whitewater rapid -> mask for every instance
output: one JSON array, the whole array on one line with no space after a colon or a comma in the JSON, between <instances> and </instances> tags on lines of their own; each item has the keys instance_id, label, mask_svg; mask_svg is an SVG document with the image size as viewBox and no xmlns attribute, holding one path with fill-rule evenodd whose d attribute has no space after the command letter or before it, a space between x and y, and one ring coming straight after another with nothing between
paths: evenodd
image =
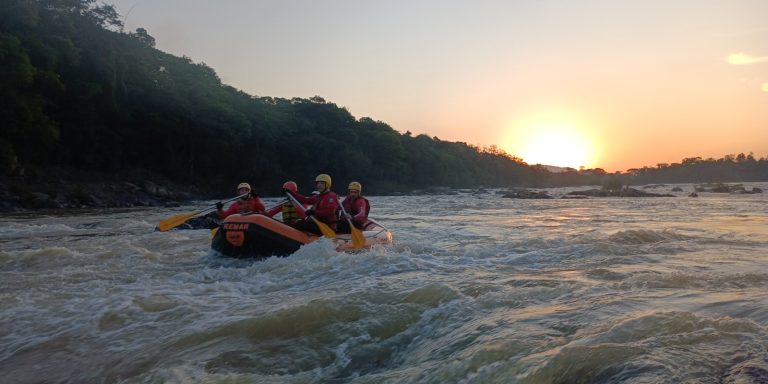
<instances>
[{"instance_id":1,"label":"whitewater rapid","mask_svg":"<svg viewBox=\"0 0 768 384\"><path fill-rule=\"evenodd\" d=\"M39 213L4 215L0 221L0 370L6 383L66 382L71 383L550 383L593 382L666 383L691 382L768 383L768 196L702 193L689 199L693 185L664 185L648 191L674 194L678 197L529 200L505 199L494 193L429 196L371 197L371 216L391 229L396 243L355 254L336 253L328 241L313 242L289 257L257 261L225 259L209 250L210 234L208 230L153 231L159 220L211 204L205 201L178 208ZM572 189L549 189L558 197ZM746 184L767 190L768 183Z\"/></svg>"}]
</instances>

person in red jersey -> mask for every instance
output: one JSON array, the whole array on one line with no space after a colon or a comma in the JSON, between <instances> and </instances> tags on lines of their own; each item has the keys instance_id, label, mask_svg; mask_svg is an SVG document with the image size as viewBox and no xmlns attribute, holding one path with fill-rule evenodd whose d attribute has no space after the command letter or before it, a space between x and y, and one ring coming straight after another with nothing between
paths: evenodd
<instances>
[{"instance_id":1,"label":"person in red jersey","mask_svg":"<svg viewBox=\"0 0 768 384\"><path fill-rule=\"evenodd\" d=\"M334 231L336 230L337 218L337 211L339 208L338 196L330 190L332 183L331 177L326 174L320 174L315 178L316 186L316 190L320 193L310 196L304 196L298 193L287 191L301 203L306 204L312 204L313 206L305 211L306 219L296 221L293 227L303 231L317 234L321 234L321 230L311 218L312 217L325 224Z\"/></svg>"},{"instance_id":2,"label":"person in red jersey","mask_svg":"<svg viewBox=\"0 0 768 384\"><path fill-rule=\"evenodd\" d=\"M265 213L265 209L264 205L260 199L252 190L251 186L247 183L243 182L238 185L236 190L238 194L242 196L237 200L226 210L223 209L223 205L220 201L216 205L218 216L222 220L231 215L237 213L243 214L244 213L256 213L263 214Z\"/></svg>"},{"instance_id":3,"label":"person in red jersey","mask_svg":"<svg viewBox=\"0 0 768 384\"><path fill-rule=\"evenodd\" d=\"M350 233L351 229L347 220L350 220L355 227L363 231L368 223L368 215L370 211L370 204L368 200L361 195L362 185L358 182L354 181L349 183L347 196L341 203L346 213L346 218L343 212L339 213L342 215L341 219L338 223L338 233Z\"/></svg>"}]
</instances>

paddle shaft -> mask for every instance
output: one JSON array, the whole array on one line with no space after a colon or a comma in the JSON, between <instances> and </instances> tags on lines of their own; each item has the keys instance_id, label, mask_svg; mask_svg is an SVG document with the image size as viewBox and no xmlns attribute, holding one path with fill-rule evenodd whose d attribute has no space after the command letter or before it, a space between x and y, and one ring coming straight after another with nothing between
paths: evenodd
<instances>
[{"instance_id":1,"label":"paddle shaft","mask_svg":"<svg viewBox=\"0 0 768 384\"><path fill-rule=\"evenodd\" d=\"M286 195L296 208L301 211L301 213L305 215L306 217L306 210L302 204L294 197L288 192L285 192Z\"/></svg>"},{"instance_id":2,"label":"paddle shaft","mask_svg":"<svg viewBox=\"0 0 768 384\"><path fill-rule=\"evenodd\" d=\"M306 215L306 210L300 202L290 193L286 191L286 196L291 200L298 210L299 210L306 216L310 217L314 222L320 230L324 236L332 239L335 238L335 232L326 224L322 222L318 219L312 215Z\"/></svg>"},{"instance_id":3,"label":"paddle shaft","mask_svg":"<svg viewBox=\"0 0 768 384\"><path fill-rule=\"evenodd\" d=\"M221 202L223 204L225 204L236 200L247 196L251 193L249 192L244 194L243 194ZM214 205L208 207L195 213L194 215L196 215L216 208L218 204L214 204Z\"/></svg>"},{"instance_id":4,"label":"paddle shaft","mask_svg":"<svg viewBox=\"0 0 768 384\"><path fill-rule=\"evenodd\" d=\"M343 204L340 203L339 205L341 209L342 213L343 213L346 220L350 226L350 229L353 228L353 224L351 220L352 219L347 218L347 213L343 205Z\"/></svg>"},{"instance_id":5,"label":"paddle shaft","mask_svg":"<svg viewBox=\"0 0 768 384\"><path fill-rule=\"evenodd\" d=\"M176 227L182 224L193 217L201 213L203 213L216 208L216 204L201 210L190 213L173 216L169 218L160 221L157 227L158 231L166 231ZM247 196L247 194L244 194L231 199L224 202L228 202Z\"/></svg>"},{"instance_id":6,"label":"paddle shaft","mask_svg":"<svg viewBox=\"0 0 768 384\"><path fill-rule=\"evenodd\" d=\"M389 231L386 227L374 220L369 217L368 220L370 222L382 228L387 231Z\"/></svg>"},{"instance_id":7,"label":"paddle shaft","mask_svg":"<svg viewBox=\"0 0 768 384\"><path fill-rule=\"evenodd\" d=\"M350 233L353 241L353 245L357 248L363 247L365 243L364 237L358 228L355 227L351 219L347 218L348 215L342 203L339 204L339 205L344 216L349 225L350 229Z\"/></svg>"}]
</instances>

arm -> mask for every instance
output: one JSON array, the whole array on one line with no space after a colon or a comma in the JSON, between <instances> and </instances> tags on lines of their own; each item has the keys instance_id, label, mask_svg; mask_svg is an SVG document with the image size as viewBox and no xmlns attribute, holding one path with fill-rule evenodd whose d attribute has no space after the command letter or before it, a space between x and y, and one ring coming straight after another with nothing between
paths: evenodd
<instances>
[{"instance_id":1,"label":"arm","mask_svg":"<svg viewBox=\"0 0 768 384\"><path fill-rule=\"evenodd\" d=\"M234 202L228 209L218 211L218 215L221 220L222 218L222 220L231 215L239 212L239 206L238 202Z\"/></svg>"},{"instance_id":2,"label":"arm","mask_svg":"<svg viewBox=\"0 0 768 384\"><path fill-rule=\"evenodd\" d=\"M354 203L354 207L353 211L357 212L352 218L353 221L361 225L367 221L367 208L365 200L359 197Z\"/></svg>"},{"instance_id":3,"label":"arm","mask_svg":"<svg viewBox=\"0 0 768 384\"><path fill-rule=\"evenodd\" d=\"M266 210L264 205L260 199L260 198L256 197L252 197L250 201L251 205L252 211L260 214L264 214Z\"/></svg>"},{"instance_id":4,"label":"arm","mask_svg":"<svg viewBox=\"0 0 768 384\"><path fill-rule=\"evenodd\" d=\"M304 204L308 204L312 205L317 203L320 200L318 199L319 195L313 195L308 197L302 195L298 193L291 193L291 194L295 199Z\"/></svg>"},{"instance_id":5,"label":"arm","mask_svg":"<svg viewBox=\"0 0 768 384\"><path fill-rule=\"evenodd\" d=\"M282 211L282 207L285 202L283 201L266 210L265 215L265 216L272 217L277 213Z\"/></svg>"}]
</instances>

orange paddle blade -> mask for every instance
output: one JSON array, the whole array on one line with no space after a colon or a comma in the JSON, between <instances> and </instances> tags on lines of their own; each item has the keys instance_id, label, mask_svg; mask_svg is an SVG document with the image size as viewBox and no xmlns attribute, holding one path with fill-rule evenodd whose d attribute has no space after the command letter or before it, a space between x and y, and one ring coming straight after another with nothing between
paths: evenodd
<instances>
[{"instance_id":1,"label":"orange paddle blade","mask_svg":"<svg viewBox=\"0 0 768 384\"><path fill-rule=\"evenodd\" d=\"M167 231L176 227L182 224L197 214L198 212L188 213L174 216L167 219L161 220L157 227L159 231Z\"/></svg>"},{"instance_id":2,"label":"orange paddle blade","mask_svg":"<svg viewBox=\"0 0 768 384\"><path fill-rule=\"evenodd\" d=\"M314 221L320 230L323 235L324 236L330 239L335 239L336 235L334 231L324 223L320 221L316 218L314 216L310 216Z\"/></svg>"},{"instance_id":3,"label":"orange paddle blade","mask_svg":"<svg viewBox=\"0 0 768 384\"><path fill-rule=\"evenodd\" d=\"M351 235L352 239L353 247L357 249L363 248L365 245L365 238L363 234L359 229L355 227L350 223L351 231Z\"/></svg>"}]
</instances>

